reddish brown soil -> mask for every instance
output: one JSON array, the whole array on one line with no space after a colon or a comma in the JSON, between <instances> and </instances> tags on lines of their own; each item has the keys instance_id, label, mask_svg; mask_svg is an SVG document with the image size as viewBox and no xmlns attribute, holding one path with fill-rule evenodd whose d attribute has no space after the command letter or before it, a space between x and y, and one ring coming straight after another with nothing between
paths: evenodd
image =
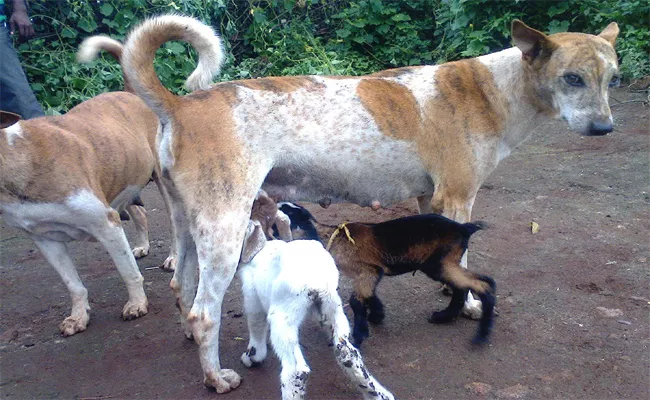
<instances>
[{"instance_id":1,"label":"reddish brown soil","mask_svg":"<svg viewBox=\"0 0 650 400\"><path fill-rule=\"evenodd\" d=\"M371 328L371 338L364 343L363 353L371 371L400 399L517 398L579 398L583 399L650 398L648 379L650 360L648 327L650 303L649 234L649 109L639 102L620 104L613 100L617 131L605 137L582 137L570 132L561 121L546 124L495 171L478 194L473 218L488 221L490 228L475 235L470 245L469 268L493 276L498 285L498 315L491 345L478 350L469 345L477 323L465 318L441 327L427 323L426 317L450 301L438 291L440 286L420 274L384 279L379 290L388 314L383 325ZM182 335L169 283L171 275L157 268L165 258L169 243L169 221L154 186L146 188L143 198L149 209L152 253L139 261L151 305L148 316L126 323L119 318L127 293L106 251L95 243L75 243L70 246L81 276L89 291L92 313L89 330L66 339L60 336L57 325L69 313L70 299L62 281L24 234L1 224L0 285L0 394L7 398L169 398L222 398L204 387L196 346ZM237 278L224 303L221 342L221 365L235 369L243 376L242 386L224 399L279 399L279 364L272 354L261 368L248 370L238 361L248 338ZM315 399L351 399L359 396L337 367L323 332L311 321L303 327L302 344L312 371L307 395ZM416 212L414 199L377 212L347 204L324 209L308 206L322 222L334 224L347 220L380 221ZM643 98L620 89L613 96L622 101ZM597 308L620 309L621 316L605 317ZM348 280L343 279L340 292L345 300L351 291ZM539 223L539 233L531 234L530 221ZM127 224L128 235L133 236L132 225Z\"/></svg>"}]
</instances>

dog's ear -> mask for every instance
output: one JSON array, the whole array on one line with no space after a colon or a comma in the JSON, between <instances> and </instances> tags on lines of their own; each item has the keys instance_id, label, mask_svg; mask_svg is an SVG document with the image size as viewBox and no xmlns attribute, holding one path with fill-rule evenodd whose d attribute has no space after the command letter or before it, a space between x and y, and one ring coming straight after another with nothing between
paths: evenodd
<instances>
[{"instance_id":1,"label":"dog's ear","mask_svg":"<svg viewBox=\"0 0 650 400\"><path fill-rule=\"evenodd\" d=\"M14 124L20 120L21 120L21 116L17 114L10 112L4 111L0 111L0 129L3 129L8 127Z\"/></svg>"},{"instance_id":2,"label":"dog's ear","mask_svg":"<svg viewBox=\"0 0 650 400\"><path fill-rule=\"evenodd\" d=\"M616 22L611 22L598 36L606 40L613 46L615 46L615 42L620 31L618 26Z\"/></svg>"},{"instance_id":3,"label":"dog's ear","mask_svg":"<svg viewBox=\"0 0 650 400\"><path fill-rule=\"evenodd\" d=\"M511 27L513 43L522 51L522 55L524 60L531 62L541 55L544 56L548 56L555 49L556 45L549 39L547 35L528 26L519 20L515 19L512 23Z\"/></svg>"},{"instance_id":4,"label":"dog's ear","mask_svg":"<svg viewBox=\"0 0 650 400\"><path fill-rule=\"evenodd\" d=\"M264 246L267 240L260 223L257 221L250 220L248 225L240 258L240 263L249 263Z\"/></svg>"}]
</instances>

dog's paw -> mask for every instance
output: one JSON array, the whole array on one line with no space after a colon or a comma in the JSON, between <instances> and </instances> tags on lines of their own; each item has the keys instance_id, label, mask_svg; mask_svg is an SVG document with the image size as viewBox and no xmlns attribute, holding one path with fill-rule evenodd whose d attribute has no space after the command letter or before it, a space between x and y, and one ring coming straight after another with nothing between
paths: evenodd
<instances>
[{"instance_id":1,"label":"dog's paw","mask_svg":"<svg viewBox=\"0 0 650 400\"><path fill-rule=\"evenodd\" d=\"M137 259L142 258L148 255L150 250L149 246L145 246L147 247L137 247L133 248L132 252L135 258Z\"/></svg>"},{"instance_id":2,"label":"dog's paw","mask_svg":"<svg viewBox=\"0 0 650 400\"><path fill-rule=\"evenodd\" d=\"M171 272L175 271L176 267L176 259L174 256L170 255L166 259L161 267L164 271Z\"/></svg>"},{"instance_id":3,"label":"dog's paw","mask_svg":"<svg viewBox=\"0 0 650 400\"><path fill-rule=\"evenodd\" d=\"M447 285L445 284L444 284L441 289L443 295L450 296L453 294L453 289Z\"/></svg>"},{"instance_id":4,"label":"dog's paw","mask_svg":"<svg viewBox=\"0 0 650 400\"><path fill-rule=\"evenodd\" d=\"M209 387L213 387L219 393L226 393L237 388L241 383L241 377L234 371L230 369L222 369L214 373L210 373L205 375L204 380L204 384Z\"/></svg>"},{"instance_id":5,"label":"dog's paw","mask_svg":"<svg viewBox=\"0 0 650 400\"><path fill-rule=\"evenodd\" d=\"M85 331L87 327L89 319L89 315L87 314L82 317L76 317L70 316L65 319L59 326L62 335L66 337L73 335L79 332Z\"/></svg>"},{"instance_id":6,"label":"dog's paw","mask_svg":"<svg viewBox=\"0 0 650 400\"><path fill-rule=\"evenodd\" d=\"M462 315L470 319L477 320L481 318L482 314L482 303L478 300L470 301L466 301L462 310Z\"/></svg>"},{"instance_id":7,"label":"dog's paw","mask_svg":"<svg viewBox=\"0 0 650 400\"><path fill-rule=\"evenodd\" d=\"M130 302L132 301L127 302L123 309L122 318L125 320L130 320L138 318L147 314L148 310L147 311L148 303L146 299L142 302L136 303Z\"/></svg>"}]
</instances>

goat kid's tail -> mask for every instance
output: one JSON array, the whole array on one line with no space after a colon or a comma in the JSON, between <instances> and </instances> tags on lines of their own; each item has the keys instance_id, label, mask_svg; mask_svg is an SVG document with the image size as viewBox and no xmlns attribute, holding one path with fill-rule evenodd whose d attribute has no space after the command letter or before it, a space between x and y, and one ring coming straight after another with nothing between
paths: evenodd
<instances>
[{"instance_id":1,"label":"goat kid's tail","mask_svg":"<svg viewBox=\"0 0 650 400\"><path fill-rule=\"evenodd\" d=\"M135 91L158 116L163 123L169 122L169 110L178 97L164 87L155 73L153 62L156 50L167 41L176 40L187 42L197 51L199 58L198 66L186 81L185 86L190 90L204 89L209 86L214 75L219 73L224 57L221 40L212 28L193 18L179 15L163 15L146 20L131 31L125 43L123 58L124 71Z\"/></svg>"},{"instance_id":2,"label":"goat kid's tail","mask_svg":"<svg viewBox=\"0 0 650 400\"><path fill-rule=\"evenodd\" d=\"M462 225L465 229L468 235L469 236L470 236L479 230L482 230L488 228L488 224L484 221L476 221L472 222L463 224Z\"/></svg>"},{"instance_id":3,"label":"goat kid's tail","mask_svg":"<svg viewBox=\"0 0 650 400\"><path fill-rule=\"evenodd\" d=\"M103 51L107 52L121 64L124 47L122 43L107 36L101 35L97 35L86 38L81 44L77 53L77 61L81 63L89 63L97 58L100 52ZM128 80L123 67L124 90L128 92L134 93L134 91Z\"/></svg>"},{"instance_id":4,"label":"goat kid's tail","mask_svg":"<svg viewBox=\"0 0 650 400\"><path fill-rule=\"evenodd\" d=\"M354 347L350 340L350 329L348 321L343 310L340 298L336 292L331 295L321 297L323 301L321 310L325 320L330 320L332 327L334 350L337 362L346 374L362 393L365 400L394 400L394 396L375 379L365 365L358 349Z\"/></svg>"}]
</instances>

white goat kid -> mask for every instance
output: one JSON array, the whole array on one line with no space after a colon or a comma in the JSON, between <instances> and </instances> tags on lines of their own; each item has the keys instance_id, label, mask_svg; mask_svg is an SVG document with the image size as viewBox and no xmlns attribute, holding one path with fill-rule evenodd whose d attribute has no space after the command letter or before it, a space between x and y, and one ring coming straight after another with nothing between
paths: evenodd
<instances>
[{"instance_id":1,"label":"white goat kid","mask_svg":"<svg viewBox=\"0 0 650 400\"><path fill-rule=\"evenodd\" d=\"M364 365L361 355L349 340L350 332L348 321L343 311L341 300L337 292L339 274L332 258L320 242L308 240L285 242L277 240L267 242L259 221L251 221L246 232L239 273L243 284L244 306L249 328L250 339L247 351L241 357L242 362L248 367L258 364L267 357L267 336L270 327L270 342L282 363L281 382L282 399L303 399L310 370L300 349L299 338L299 328L307 315L315 311L323 325L330 329L333 338L336 360L366 399L393 400L393 395L377 382Z\"/></svg>"}]
</instances>

